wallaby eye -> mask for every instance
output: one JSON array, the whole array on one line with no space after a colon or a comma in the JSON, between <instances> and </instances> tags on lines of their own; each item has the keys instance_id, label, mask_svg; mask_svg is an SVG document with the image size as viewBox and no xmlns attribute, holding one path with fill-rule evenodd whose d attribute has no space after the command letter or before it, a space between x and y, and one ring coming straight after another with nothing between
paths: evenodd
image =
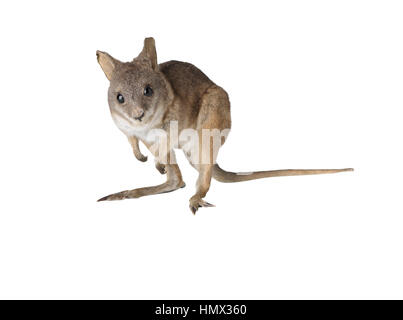
<instances>
[{"instance_id":1,"label":"wallaby eye","mask_svg":"<svg viewBox=\"0 0 403 320\"><path fill-rule=\"evenodd\" d=\"M144 95L148 97L151 97L153 94L153 90L148 84L144 89Z\"/></svg>"},{"instance_id":2,"label":"wallaby eye","mask_svg":"<svg viewBox=\"0 0 403 320\"><path fill-rule=\"evenodd\" d=\"M122 104L122 102L123 104L125 100L124 99L123 95L119 93L117 96L117 98L118 102Z\"/></svg>"}]
</instances>

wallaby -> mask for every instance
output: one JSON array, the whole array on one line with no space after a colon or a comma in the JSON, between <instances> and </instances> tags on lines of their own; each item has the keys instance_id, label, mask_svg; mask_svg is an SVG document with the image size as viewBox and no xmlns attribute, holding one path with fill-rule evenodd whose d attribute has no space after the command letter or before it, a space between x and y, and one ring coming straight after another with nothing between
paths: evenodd
<instances>
[{"instance_id":1,"label":"wallaby","mask_svg":"<svg viewBox=\"0 0 403 320\"><path fill-rule=\"evenodd\" d=\"M230 103L227 93L213 82L201 71L192 64L178 61L170 61L158 65L154 38L145 38L143 49L137 58L130 62L122 63L105 52L97 51L97 59L110 84L108 92L108 99L111 115L118 128L127 136L136 158L141 161L146 161L147 157L142 154L139 148L139 141L142 141L155 157L157 170L168 177L166 182L160 185L129 190L109 195L97 201L128 199L169 192L185 186L180 170L175 159L174 148L182 149L193 167L199 171L196 187L196 193L191 197L189 206L193 214L201 207L209 207L214 206L203 200L209 190L212 177L221 182L237 182L270 177L335 173L354 170L352 168L340 169L286 170L263 171L244 173L228 172L220 168L216 162L218 150L226 140L226 135L221 132L231 129ZM176 144L171 142L172 134L170 129L176 121L178 132L184 132L190 128L197 133L197 140L192 143L183 140ZM203 135L205 130L219 130L219 144L209 145L213 137L208 137L206 145ZM153 129L166 134L166 138L156 142L149 134ZM163 140L168 144L162 147Z\"/></svg>"}]
</instances>

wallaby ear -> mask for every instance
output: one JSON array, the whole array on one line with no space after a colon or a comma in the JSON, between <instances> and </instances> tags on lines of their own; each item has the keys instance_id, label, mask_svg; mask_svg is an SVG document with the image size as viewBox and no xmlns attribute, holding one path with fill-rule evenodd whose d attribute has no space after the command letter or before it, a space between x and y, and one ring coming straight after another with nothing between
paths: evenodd
<instances>
[{"instance_id":1,"label":"wallaby ear","mask_svg":"<svg viewBox=\"0 0 403 320\"><path fill-rule=\"evenodd\" d=\"M113 73L117 66L121 62L115 59L107 53L101 51L97 51L96 53L98 62L109 81L110 80L111 80Z\"/></svg>"},{"instance_id":2,"label":"wallaby ear","mask_svg":"<svg viewBox=\"0 0 403 320\"><path fill-rule=\"evenodd\" d=\"M142 51L137 58L138 59L148 59L151 63L151 67L155 70L159 69L158 68L157 57L155 42L154 38L150 37L149 38L145 38L144 42L144 46Z\"/></svg>"}]
</instances>

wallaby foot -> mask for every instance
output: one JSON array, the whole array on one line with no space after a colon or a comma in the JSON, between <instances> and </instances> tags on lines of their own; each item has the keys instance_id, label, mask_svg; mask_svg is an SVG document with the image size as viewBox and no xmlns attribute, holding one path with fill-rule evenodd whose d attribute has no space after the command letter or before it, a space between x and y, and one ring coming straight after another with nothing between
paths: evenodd
<instances>
[{"instance_id":1,"label":"wallaby foot","mask_svg":"<svg viewBox=\"0 0 403 320\"><path fill-rule=\"evenodd\" d=\"M97 200L97 202L104 201L122 200L127 198L128 196L129 191L127 189L126 191L122 191L117 193L111 194L107 196L101 198Z\"/></svg>"},{"instance_id":2,"label":"wallaby foot","mask_svg":"<svg viewBox=\"0 0 403 320\"><path fill-rule=\"evenodd\" d=\"M193 196L189 201L189 207L192 213L195 214L197 210L201 207L214 207L216 206L212 204L205 201L197 196Z\"/></svg>"},{"instance_id":3,"label":"wallaby foot","mask_svg":"<svg viewBox=\"0 0 403 320\"><path fill-rule=\"evenodd\" d=\"M169 192L176 190L185 186L185 184L183 180L178 166L176 165L166 165L165 167L167 171L167 181L164 183L156 186L146 187L123 191L109 195L98 200L99 201L104 201L121 200L126 199L139 198L144 196L164 193Z\"/></svg>"},{"instance_id":4,"label":"wallaby foot","mask_svg":"<svg viewBox=\"0 0 403 320\"><path fill-rule=\"evenodd\" d=\"M112 194L99 199L98 202L103 201L108 201L128 199L139 198L144 196L165 193L169 192L174 191L185 186L185 182L181 181L177 183L167 182L157 186L139 188L131 190L127 190Z\"/></svg>"}]
</instances>

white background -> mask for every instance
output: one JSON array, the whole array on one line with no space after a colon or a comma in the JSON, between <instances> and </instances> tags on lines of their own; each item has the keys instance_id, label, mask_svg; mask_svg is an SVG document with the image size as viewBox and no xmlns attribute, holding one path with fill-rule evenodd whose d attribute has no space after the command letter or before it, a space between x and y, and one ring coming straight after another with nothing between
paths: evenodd
<instances>
[{"instance_id":1,"label":"white background","mask_svg":"<svg viewBox=\"0 0 403 320\"><path fill-rule=\"evenodd\" d=\"M228 298L292 298L403 298L402 203L403 11L399 1L278 1L274 2L172 1L65 1L13 1L0 4L1 55L0 64L1 109L0 122L1 143L0 258L0 298L142 298ZM114 192L164 182L151 161L142 164L134 158L127 140L111 121L106 98L108 82L96 61L95 50L103 50L126 62L139 54L145 36L155 37L160 62L175 59L193 63L229 93L232 105L233 129L217 160L224 169L241 171L288 168L333 168L354 167L356 171L334 175L277 178L234 184L213 183L206 199L218 207L202 209L193 217L188 208L188 199L192 196L197 175L181 153L177 153L187 187L176 192L133 200L97 203L98 198Z\"/></svg>"}]
</instances>

